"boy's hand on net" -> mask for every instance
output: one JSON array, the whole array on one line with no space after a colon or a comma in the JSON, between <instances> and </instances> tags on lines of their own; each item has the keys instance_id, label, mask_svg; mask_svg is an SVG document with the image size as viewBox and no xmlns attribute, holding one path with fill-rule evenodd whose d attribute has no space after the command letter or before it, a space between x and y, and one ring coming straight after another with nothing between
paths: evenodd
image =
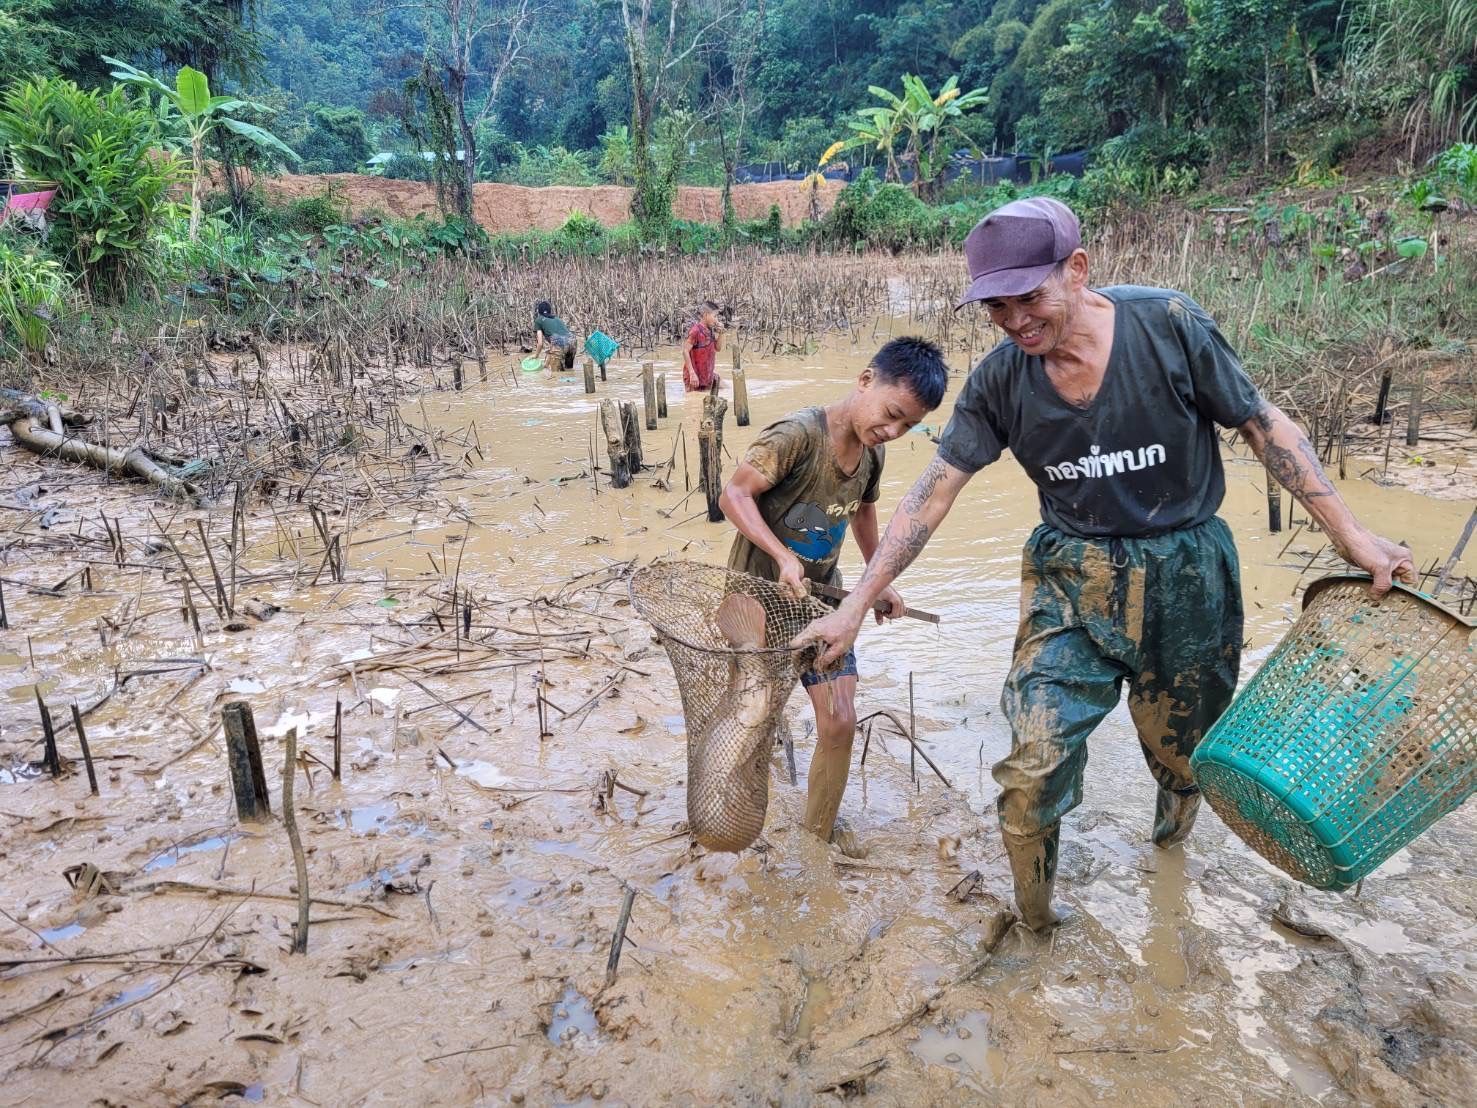
<instances>
[{"instance_id":1,"label":"boy's hand on net","mask_svg":"<svg viewBox=\"0 0 1477 1108\"><path fill-rule=\"evenodd\" d=\"M797 557L791 555L779 564L779 582L796 599L803 599L809 592L803 565Z\"/></svg>"},{"instance_id":2,"label":"boy's hand on net","mask_svg":"<svg viewBox=\"0 0 1477 1108\"><path fill-rule=\"evenodd\" d=\"M880 625L885 620L893 620L899 618L904 614L905 606L902 598L895 588L888 587L877 597L877 602L887 606L886 612L874 609L876 623Z\"/></svg>"}]
</instances>

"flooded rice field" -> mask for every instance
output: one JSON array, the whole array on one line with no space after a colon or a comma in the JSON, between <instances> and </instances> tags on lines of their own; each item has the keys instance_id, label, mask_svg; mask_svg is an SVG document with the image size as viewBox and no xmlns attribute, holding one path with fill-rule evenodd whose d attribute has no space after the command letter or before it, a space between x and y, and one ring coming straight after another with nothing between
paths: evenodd
<instances>
[{"instance_id":1,"label":"flooded rice field","mask_svg":"<svg viewBox=\"0 0 1477 1108\"><path fill-rule=\"evenodd\" d=\"M862 632L859 714L914 711L931 770L880 716L858 740L843 812L863 851L850 858L801 831L810 715L798 691L788 706L795 770L776 752L769 823L758 846L740 855L704 855L684 832L684 722L670 665L626 599L626 568L661 554L722 562L732 533L706 521L696 484L698 399L681 396L679 365L662 362L671 413L644 441L649 471L624 491L591 474L596 401L640 398L639 371L619 362L592 398L575 376L517 375L404 404L436 480L318 526L278 505L248 507L238 615L181 599L185 573L207 574L204 545L176 550L158 536L213 517L69 467L6 455L35 474L0 519L8 629L0 633L0 1103L814 1104L861 1096L877 1104L1438 1104L1468 1102L1477 1068L1477 813L1458 810L1348 895L1310 893L1261 861L1207 811L1185 850L1149 846L1154 790L1126 711L1117 711L1093 738L1083 804L1065 822L1059 896L1072 918L1048 938L1006 926L1010 881L996 831L990 766L1010 743L997 703L1016 623L1020 546L1038 518L1034 491L1009 459L979 475L900 588L908 604L943 616L937 628L910 621ZM1249 673L1293 620L1301 587L1333 563L1305 520L1269 536L1261 466L1229 446L1227 516L1244 562ZM296 805L313 901L306 955L290 954L298 901L292 854L281 821L237 822L219 720L231 699L253 706L278 816L286 734L297 733ZM1451 550L1472 505L1379 484L1383 435L1351 445L1345 496L1371 526L1413 545L1421 565ZM808 356L745 361L755 426L726 429L735 458L764 422L843 392L871 348L835 342ZM947 408L887 451L882 519L931 456ZM40 766L37 691L51 707L71 771L55 782ZM101 791L90 796L67 706L83 708ZM628 890L634 890L624 952L610 973L610 940ZM121 551L100 541L98 516L120 519ZM1453 476L1471 472L1470 456L1427 454Z\"/></svg>"}]
</instances>

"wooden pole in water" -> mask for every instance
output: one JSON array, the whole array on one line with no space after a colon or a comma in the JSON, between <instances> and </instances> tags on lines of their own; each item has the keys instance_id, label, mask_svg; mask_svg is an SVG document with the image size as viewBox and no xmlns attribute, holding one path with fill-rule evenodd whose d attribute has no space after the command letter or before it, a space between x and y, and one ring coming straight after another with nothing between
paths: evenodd
<instances>
[{"instance_id":1,"label":"wooden pole in water","mask_svg":"<svg viewBox=\"0 0 1477 1108\"><path fill-rule=\"evenodd\" d=\"M606 440L611 473L610 484L612 488L624 488L629 486L632 477L626 450L622 416L615 402L608 398L600 402L600 422L602 432Z\"/></svg>"},{"instance_id":2,"label":"wooden pole in water","mask_svg":"<svg viewBox=\"0 0 1477 1108\"><path fill-rule=\"evenodd\" d=\"M55 732L51 716L39 690L39 685L33 686L44 734L44 762L50 775L55 778L60 776L61 769L59 753L56 745Z\"/></svg>"},{"instance_id":3,"label":"wooden pole in water","mask_svg":"<svg viewBox=\"0 0 1477 1108\"><path fill-rule=\"evenodd\" d=\"M95 767L86 735L81 714L78 705L72 704L71 709L74 724L78 737L89 781L91 794L95 796L99 795L99 789L96 776Z\"/></svg>"},{"instance_id":4,"label":"wooden pole in water","mask_svg":"<svg viewBox=\"0 0 1477 1108\"><path fill-rule=\"evenodd\" d=\"M594 364L593 359L587 357L584 361L583 367L584 377L584 389L587 394L593 394L595 391L595 385Z\"/></svg>"},{"instance_id":5,"label":"wooden pole in water","mask_svg":"<svg viewBox=\"0 0 1477 1108\"><path fill-rule=\"evenodd\" d=\"M643 406L646 431L656 430L658 416L655 387L654 366L650 361L642 364Z\"/></svg>"},{"instance_id":6,"label":"wooden pole in water","mask_svg":"<svg viewBox=\"0 0 1477 1108\"><path fill-rule=\"evenodd\" d=\"M1419 431L1424 399L1424 386L1425 372L1423 368L1418 374L1413 389L1406 433L1406 444L1409 448L1418 446L1419 440Z\"/></svg>"},{"instance_id":7,"label":"wooden pole in water","mask_svg":"<svg viewBox=\"0 0 1477 1108\"><path fill-rule=\"evenodd\" d=\"M4 601L3 582L0 582L0 629L9 629L9 624Z\"/></svg>"},{"instance_id":8,"label":"wooden pole in water","mask_svg":"<svg viewBox=\"0 0 1477 1108\"><path fill-rule=\"evenodd\" d=\"M699 432L700 476L707 504L709 522L721 522L724 518L719 502L722 489L722 453L723 421L728 405L727 400L711 392L704 400L704 415Z\"/></svg>"},{"instance_id":9,"label":"wooden pole in water","mask_svg":"<svg viewBox=\"0 0 1477 1108\"><path fill-rule=\"evenodd\" d=\"M1371 421L1377 425L1383 424L1387 417L1387 404L1393 376L1393 368L1388 366L1384 370L1381 377L1375 411Z\"/></svg>"},{"instance_id":10,"label":"wooden pole in water","mask_svg":"<svg viewBox=\"0 0 1477 1108\"><path fill-rule=\"evenodd\" d=\"M627 885L615 930L613 935L607 963L606 980L607 987L614 983L636 892L634 887Z\"/></svg>"},{"instance_id":11,"label":"wooden pole in water","mask_svg":"<svg viewBox=\"0 0 1477 1108\"><path fill-rule=\"evenodd\" d=\"M1281 500L1281 487L1271 473L1266 471L1269 533L1279 533L1282 529Z\"/></svg>"},{"instance_id":12,"label":"wooden pole in water","mask_svg":"<svg viewBox=\"0 0 1477 1108\"><path fill-rule=\"evenodd\" d=\"M332 778L336 781L341 780L342 713L342 704L340 699L336 698L335 711Z\"/></svg>"},{"instance_id":13,"label":"wooden pole in water","mask_svg":"<svg viewBox=\"0 0 1477 1108\"><path fill-rule=\"evenodd\" d=\"M283 819L294 861L297 887L298 907L298 918L293 937L293 953L306 953L311 899L309 895L305 857L297 825L293 801L293 790L296 767L297 728L289 728L285 736L285 761L283 775L282 797Z\"/></svg>"},{"instance_id":14,"label":"wooden pole in water","mask_svg":"<svg viewBox=\"0 0 1477 1108\"><path fill-rule=\"evenodd\" d=\"M746 377L745 373L741 366L740 352L735 348L733 355L732 375L733 379L733 404L737 426L748 426L750 422Z\"/></svg>"},{"instance_id":15,"label":"wooden pole in water","mask_svg":"<svg viewBox=\"0 0 1477 1108\"><path fill-rule=\"evenodd\" d=\"M233 788L239 819L248 821L261 820L270 814L270 803L251 706L243 701L231 701L223 707L222 716Z\"/></svg>"},{"instance_id":16,"label":"wooden pole in water","mask_svg":"<svg viewBox=\"0 0 1477 1108\"><path fill-rule=\"evenodd\" d=\"M644 463L644 456L641 438L641 429L637 415L635 402L621 402L621 418L627 463L632 477L638 474Z\"/></svg>"},{"instance_id":17,"label":"wooden pole in water","mask_svg":"<svg viewBox=\"0 0 1477 1108\"><path fill-rule=\"evenodd\" d=\"M666 376L664 372L656 375L656 392L657 414L659 418L666 418L668 414L668 405L666 389Z\"/></svg>"}]
</instances>

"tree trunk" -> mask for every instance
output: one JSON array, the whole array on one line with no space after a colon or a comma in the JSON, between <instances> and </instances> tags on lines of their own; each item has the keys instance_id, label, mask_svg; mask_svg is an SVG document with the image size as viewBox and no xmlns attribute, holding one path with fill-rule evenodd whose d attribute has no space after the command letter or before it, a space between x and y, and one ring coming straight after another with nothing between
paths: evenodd
<instances>
[{"instance_id":1,"label":"tree trunk","mask_svg":"<svg viewBox=\"0 0 1477 1108\"><path fill-rule=\"evenodd\" d=\"M462 148L462 162L459 171L459 182L456 192L456 205L458 212L464 219L471 220L473 216L473 186L475 182L475 138L465 112L466 72L460 67L446 66ZM454 160L456 154L455 150L448 152Z\"/></svg>"},{"instance_id":2,"label":"tree trunk","mask_svg":"<svg viewBox=\"0 0 1477 1108\"><path fill-rule=\"evenodd\" d=\"M223 127L217 126L214 131L221 158L222 170L225 176L231 200L232 211L239 223L245 216L245 189L238 175L237 167L232 158L227 133Z\"/></svg>"},{"instance_id":3,"label":"tree trunk","mask_svg":"<svg viewBox=\"0 0 1477 1108\"><path fill-rule=\"evenodd\" d=\"M197 134L192 137L192 163L191 208L188 231L190 242L198 241L199 226L203 204L203 135Z\"/></svg>"}]
</instances>

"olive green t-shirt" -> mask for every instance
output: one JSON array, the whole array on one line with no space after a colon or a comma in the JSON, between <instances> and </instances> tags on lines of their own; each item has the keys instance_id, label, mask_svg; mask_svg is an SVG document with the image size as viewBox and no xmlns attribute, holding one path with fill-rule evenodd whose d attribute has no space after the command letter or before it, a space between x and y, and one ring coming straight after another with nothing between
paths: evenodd
<instances>
[{"instance_id":1,"label":"olive green t-shirt","mask_svg":"<svg viewBox=\"0 0 1477 1108\"><path fill-rule=\"evenodd\" d=\"M757 498L759 512L777 538L801 560L809 580L835 585L841 584L837 565L850 518L863 503L876 503L885 454L881 447L864 447L855 471L849 475L841 469L831 445L824 407L809 407L765 427L746 452L744 460L772 482L772 487ZM774 581L779 577L773 558L740 534L735 537L727 567Z\"/></svg>"},{"instance_id":2,"label":"olive green t-shirt","mask_svg":"<svg viewBox=\"0 0 1477 1108\"><path fill-rule=\"evenodd\" d=\"M535 327L547 340L556 344L560 344L571 337L568 327L563 320L555 316L540 316L535 316Z\"/></svg>"}]
</instances>

